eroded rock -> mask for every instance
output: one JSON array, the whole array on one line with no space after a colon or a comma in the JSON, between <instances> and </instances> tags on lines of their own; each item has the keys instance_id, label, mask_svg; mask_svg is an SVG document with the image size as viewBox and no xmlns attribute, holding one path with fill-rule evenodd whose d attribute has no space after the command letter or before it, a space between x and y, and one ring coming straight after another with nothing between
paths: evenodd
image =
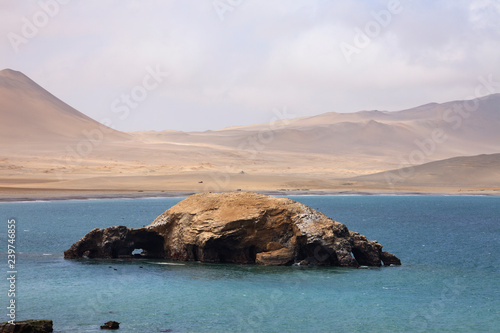
<instances>
[{"instance_id":1,"label":"eroded rock","mask_svg":"<svg viewBox=\"0 0 500 333\"><path fill-rule=\"evenodd\" d=\"M192 195L166 211L148 226L137 229L129 229L123 226L92 230L65 252L65 258L116 258L122 256L131 256L134 249L144 249L143 254L150 257L184 261L194 261L247 264L282 265L300 264L350 267L367 266L381 266L383 257L385 264L397 264L397 257L389 253L382 255L382 245L375 241L370 241L364 236L350 230L344 225L307 206L287 198L278 198L250 192L236 192L232 193L203 193Z\"/></svg>"},{"instance_id":2,"label":"eroded rock","mask_svg":"<svg viewBox=\"0 0 500 333\"><path fill-rule=\"evenodd\" d=\"M130 257L135 249L143 249L141 256L152 258L164 258L164 238L154 231L144 228L134 229L130 229L124 226L116 226L103 229L94 229L87 234L64 253L65 258L71 259L82 258L109 258Z\"/></svg>"},{"instance_id":3,"label":"eroded rock","mask_svg":"<svg viewBox=\"0 0 500 333\"><path fill-rule=\"evenodd\" d=\"M388 266L393 265L401 265L401 263L400 259L395 256L394 254L384 251L381 254L381 259L384 264L384 265Z\"/></svg>"}]
</instances>

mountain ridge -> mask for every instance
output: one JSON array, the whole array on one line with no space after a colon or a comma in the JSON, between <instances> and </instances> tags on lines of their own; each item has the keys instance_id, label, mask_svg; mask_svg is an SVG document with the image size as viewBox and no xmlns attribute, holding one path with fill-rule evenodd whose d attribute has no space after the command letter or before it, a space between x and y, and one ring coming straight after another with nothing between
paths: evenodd
<instances>
[{"instance_id":1,"label":"mountain ridge","mask_svg":"<svg viewBox=\"0 0 500 333\"><path fill-rule=\"evenodd\" d=\"M352 180L361 181L368 181L380 184L386 183L391 186L413 186L417 185L434 186L452 186L458 177L462 186L494 188L500 187L500 153L495 154L483 154L471 156L459 156L451 158L393 170L362 176L352 178Z\"/></svg>"},{"instance_id":2,"label":"mountain ridge","mask_svg":"<svg viewBox=\"0 0 500 333\"><path fill-rule=\"evenodd\" d=\"M59 144L66 141L83 140L87 137L83 133L97 130L101 131L107 140L129 140L129 135L110 128L100 123L75 109L59 99L21 72L9 69L5 69L0 72L0 113L2 120L0 127L0 144L17 145L23 144L28 145L35 143Z\"/></svg>"},{"instance_id":3,"label":"mountain ridge","mask_svg":"<svg viewBox=\"0 0 500 333\"><path fill-rule=\"evenodd\" d=\"M468 101L453 101L445 103L428 103L415 108L399 111L361 111L354 113L326 113L314 116L279 120L275 122L201 132L163 131L121 132L106 127L63 102L21 72L3 69L0 74L0 194L4 191L70 190L75 191L129 191L134 190L199 191L270 190L275 191L299 189L324 190L341 189L362 191L368 189L434 188L424 175L414 181L399 182L394 186L375 178L352 179L358 176L366 176L411 165L420 173L419 165L460 156L476 156L477 170L484 164L485 154L499 154L500 130L500 93ZM459 167L455 175L442 174L446 182L438 182L440 186L471 187L476 179L486 186L486 182L479 172L469 177ZM491 184L496 184L500 175L490 171L487 176L492 178ZM446 163L461 163L460 159L438 165L446 170Z\"/></svg>"}]
</instances>

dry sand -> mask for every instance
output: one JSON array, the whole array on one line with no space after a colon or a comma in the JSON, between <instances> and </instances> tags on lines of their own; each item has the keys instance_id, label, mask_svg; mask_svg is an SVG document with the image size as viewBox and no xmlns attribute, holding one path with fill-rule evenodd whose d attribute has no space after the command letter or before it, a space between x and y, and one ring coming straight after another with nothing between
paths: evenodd
<instances>
[{"instance_id":1,"label":"dry sand","mask_svg":"<svg viewBox=\"0 0 500 333\"><path fill-rule=\"evenodd\" d=\"M429 105L398 112L367 111L350 114L329 113L313 117L285 120L275 123L227 128L222 130L191 133L175 131L125 133L109 129L67 105L19 72L5 70L0 73L0 200L13 200L47 198L128 197L180 195L204 191L255 191L282 194L357 193L463 193L498 194L500 190L500 159L481 155L467 161L458 159L414 168L414 174L394 184L378 173L406 166L412 158L421 157L418 164L460 156L498 153L500 138L500 95L493 95L477 100L478 107L458 124L460 113L455 112L466 105L463 101ZM437 141L436 130L443 134Z\"/></svg>"}]
</instances>

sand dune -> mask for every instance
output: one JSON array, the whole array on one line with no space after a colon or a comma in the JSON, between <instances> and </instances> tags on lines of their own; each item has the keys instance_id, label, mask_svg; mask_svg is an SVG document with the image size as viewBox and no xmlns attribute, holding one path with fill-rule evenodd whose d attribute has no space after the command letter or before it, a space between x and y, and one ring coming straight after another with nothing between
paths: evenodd
<instances>
[{"instance_id":1,"label":"sand dune","mask_svg":"<svg viewBox=\"0 0 500 333\"><path fill-rule=\"evenodd\" d=\"M436 187L458 187L492 189L500 189L500 154L482 154L482 155L458 157L432 162L424 164L370 175L355 177L353 180L375 185L387 185L392 187L411 186Z\"/></svg>"},{"instance_id":2,"label":"sand dune","mask_svg":"<svg viewBox=\"0 0 500 333\"><path fill-rule=\"evenodd\" d=\"M495 191L500 175L492 170L498 167L498 160L483 156L424 164L457 156L499 153L500 137L500 93L469 101L458 101L441 104L432 103L411 109L396 112L382 111L363 111L347 114L331 112L315 116L284 120L272 123L233 127L202 132L184 132L172 130L125 133L108 128L81 113L58 99L20 72L4 69L0 75L0 196L7 197L25 193L90 191L119 192L156 191L279 190L331 190L350 191L437 190L435 184L452 192L462 188L488 188ZM408 165L425 164L415 168L414 176L389 185L381 173Z\"/></svg>"},{"instance_id":3,"label":"sand dune","mask_svg":"<svg viewBox=\"0 0 500 333\"><path fill-rule=\"evenodd\" d=\"M232 148L248 147L248 142L252 142L255 147L265 146L265 151L280 151L322 154L362 154L384 156L390 160L395 161L436 137L440 137L435 143L425 162L447 158L459 155L469 155L498 152L500 139L500 93L469 101L458 101L441 104L433 103L410 109L397 112L379 111L364 111L347 114L333 112L311 117L293 119L274 124L262 124L227 128L215 131L188 133L174 131L154 132L155 131L131 133L143 139L158 142L171 142L196 144L209 143Z\"/></svg>"}]
</instances>

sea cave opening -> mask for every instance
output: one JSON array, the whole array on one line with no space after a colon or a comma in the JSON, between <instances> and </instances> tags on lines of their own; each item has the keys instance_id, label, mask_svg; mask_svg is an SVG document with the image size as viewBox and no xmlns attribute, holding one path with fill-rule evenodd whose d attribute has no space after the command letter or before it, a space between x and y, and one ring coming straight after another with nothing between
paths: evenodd
<instances>
[{"instance_id":1,"label":"sea cave opening","mask_svg":"<svg viewBox=\"0 0 500 333\"><path fill-rule=\"evenodd\" d=\"M131 254L134 257L142 257L143 255L144 250L142 249L137 249L137 248L133 250Z\"/></svg>"},{"instance_id":2,"label":"sea cave opening","mask_svg":"<svg viewBox=\"0 0 500 333\"><path fill-rule=\"evenodd\" d=\"M128 237L126 246L128 254L134 258L162 258L164 255L164 238L155 232L140 230L134 230Z\"/></svg>"}]
</instances>

